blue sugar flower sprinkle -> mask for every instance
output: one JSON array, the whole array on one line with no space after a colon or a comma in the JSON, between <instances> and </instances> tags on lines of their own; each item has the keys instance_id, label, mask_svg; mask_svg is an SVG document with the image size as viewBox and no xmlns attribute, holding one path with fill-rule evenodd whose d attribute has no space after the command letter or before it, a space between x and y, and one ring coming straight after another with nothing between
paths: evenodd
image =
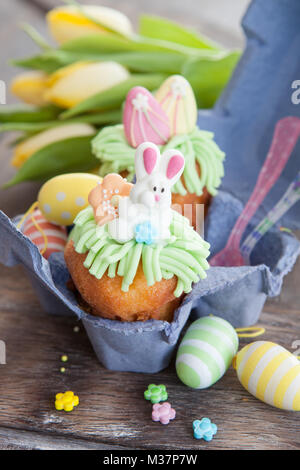
<instances>
[{"instance_id":1,"label":"blue sugar flower sprinkle","mask_svg":"<svg viewBox=\"0 0 300 470\"><path fill-rule=\"evenodd\" d=\"M135 238L136 242L140 243L144 243L148 245L152 244L154 243L156 238L157 238L157 231L155 227L154 228L148 220L144 222L136 225L135 228Z\"/></svg>"},{"instance_id":2,"label":"blue sugar flower sprinkle","mask_svg":"<svg viewBox=\"0 0 300 470\"><path fill-rule=\"evenodd\" d=\"M200 420L195 420L193 423L194 438L199 439L203 439L206 441L210 441L214 438L213 437L217 432L217 426L213 423L211 423L211 419L205 417Z\"/></svg>"}]
</instances>

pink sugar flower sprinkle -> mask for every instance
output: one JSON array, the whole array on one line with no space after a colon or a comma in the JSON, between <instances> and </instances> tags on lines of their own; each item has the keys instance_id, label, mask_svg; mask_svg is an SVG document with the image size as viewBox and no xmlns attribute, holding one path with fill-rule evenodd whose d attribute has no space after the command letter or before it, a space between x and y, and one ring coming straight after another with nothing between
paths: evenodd
<instances>
[{"instance_id":1,"label":"pink sugar flower sprinkle","mask_svg":"<svg viewBox=\"0 0 300 470\"><path fill-rule=\"evenodd\" d=\"M160 421L161 424L169 424L170 420L172 420L175 418L176 414L175 409L171 408L171 404L167 402L162 403L164 404L160 404L158 403L153 405L152 412L152 420L156 422Z\"/></svg>"}]
</instances>

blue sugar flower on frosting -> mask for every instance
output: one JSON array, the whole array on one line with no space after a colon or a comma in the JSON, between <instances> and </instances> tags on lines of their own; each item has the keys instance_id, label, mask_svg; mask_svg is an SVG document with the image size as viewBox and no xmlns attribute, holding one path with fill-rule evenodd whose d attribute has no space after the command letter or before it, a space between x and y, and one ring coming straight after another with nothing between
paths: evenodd
<instances>
[{"instance_id":1,"label":"blue sugar flower on frosting","mask_svg":"<svg viewBox=\"0 0 300 470\"><path fill-rule=\"evenodd\" d=\"M150 221L146 221L144 222L136 225L135 228L135 238L136 242L140 243L144 243L148 245L153 244L158 234L156 228L151 225Z\"/></svg>"},{"instance_id":2,"label":"blue sugar flower on frosting","mask_svg":"<svg viewBox=\"0 0 300 470\"><path fill-rule=\"evenodd\" d=\"M206 441L211 441L213 437L217 432L217 426L213 423L211 423L211 419L205 417L200 420L196 420L193 422L193 426L194 436L196 439L203 439Z\"/></svg>"}]
</instances>

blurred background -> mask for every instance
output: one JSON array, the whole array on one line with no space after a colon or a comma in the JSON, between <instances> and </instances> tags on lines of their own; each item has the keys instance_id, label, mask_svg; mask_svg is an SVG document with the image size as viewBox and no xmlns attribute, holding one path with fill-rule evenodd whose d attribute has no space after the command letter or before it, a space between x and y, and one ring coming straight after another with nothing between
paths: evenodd
<instances>
[{"instance_id":1,"label":"blurred background","mask_svg":"<svg viewBox=\"0 0 300 470\"><path fill-rule=\"evenodd\" d=\"M240 22L251 0L145 0L79 0L83 4L96 4L118 9L129 17L136 28L139 16L144 13L159 15L178 22L184 26L191 27L225 46L229 48L243 48L244 40ZM2 47L0 49L0 79L8 81L20 70L8 64L10 59L29 55L35 53L38 49L19 27L21 23L30 23L46 37L50 38L44 18L45 13L53 7L64 4L58 0L0 0L0 39ZM17 100L9 93L6 102L11 103Z\"/></svg>"},{"instance_id":2,"label":"blurred background","mask_svg":"<svg viewBox=\"0 0 300 470\"><path fill-rule=\"evenodd\" d=\"M230 50L242 49L244 45L243 31L240 25L241 20L251 0L150 0L81 0L80 4L92 4L106 6L117 9L127 15L137 31L139 17L143 14L150 14L160 16L177 22L184 27L191 28ZM14 104L19 100L10 93L9 86L11 79L23 71L10 63L14 59L20 59L38 54L39 49L32 40L20 27L24 23L31 24L51 44L55 44L49 33L45 19L45 15L51 8L64 4L58 0L1 0L0 5L0 79L6 83L7 94L6 98L7 104ZM10 216L23 212L36 197L40 183L31 183L26 182L4 190L0 188L0 208ZM17 136L11 133L0 133L0 186L14 175L15 171L10 162L13 149L10 144Z\"/></svg>"}]
</instances>

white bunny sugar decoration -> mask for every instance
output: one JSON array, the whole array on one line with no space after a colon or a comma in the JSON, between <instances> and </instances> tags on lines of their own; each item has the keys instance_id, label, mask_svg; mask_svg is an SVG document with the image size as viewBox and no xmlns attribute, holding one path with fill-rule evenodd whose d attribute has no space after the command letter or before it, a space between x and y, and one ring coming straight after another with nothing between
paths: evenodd
<instances>
[{"instance_id":1,"label":"white bunny sugar decoration","mask_svg":"<svg viewBox=\"0 0 300 470\"><path fill-rule=\"evenodd\" d=\"M161 155L158 147L154 143L144 142L136 149L135 160L136 182L132 188L128 197L121 198L119 202L118 213L118 218L111 221L108 225L110 236L117 241L123 243L132 239L149 244L156 243L163 243L170 238L170 234L169 227L172 219L171 200L171 187L180 177L183 171L185 162L182 154L177 150L170 149L166 151Z\"/></svg>"}]
</instances>

